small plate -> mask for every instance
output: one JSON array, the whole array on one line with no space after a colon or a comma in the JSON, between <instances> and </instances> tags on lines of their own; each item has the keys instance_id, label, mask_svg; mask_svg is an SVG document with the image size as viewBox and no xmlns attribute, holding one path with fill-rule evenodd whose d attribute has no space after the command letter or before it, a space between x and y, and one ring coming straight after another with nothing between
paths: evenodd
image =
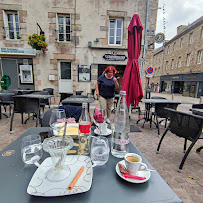
<instances>
[{"instance_id":1,"label":"small plate","mask_svg":"<svg viewBox=\"0 0 203 203\"><path fill-rule=\"evenodd\" d=\"M52 166L52 164L51 157L45 159L38 169L37 169L32 178L28 186L27 191L28 194L36 196L44 196L48 197L61 196L76 194L81 193L88 191L91 187L93 174L92 166L90 157L86 156L68 155L67 157L66 155L65 165L70 168L71 171L69 176L63 180L58 182L52 182L48 180L46 175L48 171ZM70 190L67 189L70 184L77 173L82 166L85 166L85 169L72 189Z\"/></svg>"},{"instance_id":2,"label":"small plate","mask_svg":"<svg viewBox=\"0 0 203 203\"><path fill-rule=\"evenodd\" d=\"M100 134L103 136L107 136L111 134L112 134L112 130L107 128L106 131L106 133L104 134ZM99 135L99 130L96 128L94 131L95 134Z\"/></svg>"},{"instance_id":3,"label":"small plate","mask_svg":"<svg viewBox=\"0 0 203 203\"><path fill-rule=\"evenodd\" d=\"M125 166L125 160L121 160L123 161L118 162L116 166L116 171L119 176L126 181L133 183L143 183L149 180L151 176L151 172L149 171L138 171L136 175L142 177L146 177L146 179L144 180L140 180L128 178L124 178L119 169L118 163L120 163Z\"/></svg>"},{"instance_id":4,"label":"small plate","mask_svg":"<svg viewBox=\"0 0 203 203\"><path fill-rule=\"evenodd\" d=\"M79 123L67 123L66 131L66 135L70 135L72 138L76 138L78 135ZM56 135L63 136L63 129L59 132L58 132L55 130L53 130L55 136Z\"/></svg>"}]
</instances>

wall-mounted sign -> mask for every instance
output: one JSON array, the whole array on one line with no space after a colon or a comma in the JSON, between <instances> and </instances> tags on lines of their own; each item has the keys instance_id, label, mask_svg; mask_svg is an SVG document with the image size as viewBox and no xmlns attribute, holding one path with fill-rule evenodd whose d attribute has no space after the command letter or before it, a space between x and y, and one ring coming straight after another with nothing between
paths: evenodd
<instances>
[{"instance_id":1,"label":"wall-mounted sign","mask_svg":"<svg viewBox=\"0 0 203 203\"><path fill-rule=\"evenodd\" d=\"M157 33L155 37L155 42L158 43L163 43L165 39L165 37L164 33Z\"/></svg>"},{"instance_id":2,"label":"wall-mounted sign","mask_svg":"<svg viewBox=\"0 0 203 203\"><path fill-rule=\"evenodd\" d=\"M36 55L36 53L35 49L23 48L6 47L5 47L1 48L0 49L0 54L19 55Z\"/></svg>"},{"instance_id":3,"label":"wall-mounted sign","mask_svg":"<svg viewBox=\"0 0 203 203\"><path fill-rule=\"evenodd\" d=\"M155 30L147 30L147 36L154 36L155 34Z\"/></svg>"},{"instance_id":4,"label":"wall-mounted sign","mask_svg":"<svg viewBox=\"0 0 203 203\"><path fill-rule=\"evenodd\" d=\"M124 61L128 58L123 54L119 54L115 52L111 53L108 53L104 54L103 58L105 59L103 60L110 61Z\"/></svg>"},{"instance_id":5,"label":"wall-mounted sign","mask_svg":"<svg viewBox=\"0 0 203 203\"><path fill-rule=\"evenodd\" d=\"M91 67L86 65L78 65L78 81L81 82L90 82L91 80Z\"/></svg>"},{"instance_id":6,"label":"wall-mounted sign","mask_svg":"<svg viewBox=\"0 0 203 203\"><path fill-rule=\"evenodd\" d=\"M32 65L19 65L20 73L20 80L21 84L28 83L30 84L31 82L33 85L33 78Z\"/></svg>"},{"instance_id":7,"label":"wall-mounted sign","mask_svg":"<svg viewBox=\"0 0 203 203\"><path fill-rule=\"evenodd\" d=\"M152 74L154 70L152 67L149 67L147 70L148 75L149 74Z\"/></svg>"}]
</instances>

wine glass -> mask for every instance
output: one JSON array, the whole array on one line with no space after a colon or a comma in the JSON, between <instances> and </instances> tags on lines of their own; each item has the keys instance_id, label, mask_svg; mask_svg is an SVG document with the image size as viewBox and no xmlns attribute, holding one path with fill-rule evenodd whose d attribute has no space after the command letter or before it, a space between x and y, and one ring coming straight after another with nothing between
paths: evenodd
<instances>
[{"instance_id":1,"label":"wine glass","mask_svg":"<svg viewBox=\"0 0 203 203\"><path fill-rule=\"evenodd\" d=\"M102 137L100 136L98 137L93 137L91 144L91 158L93 165L93 167L98 166L104 165L108 160L109 158L109 150L110 152L108 140L106 137Z\"/></svg>"},{"instance_id":2,"label":"wine glass","mask_svg":"<svg viewBox=\"0 0 203 203\"><path fill-rule=\"evenodd\" d=\"M45 139L43 143L43 149L50 154L53 166L53 167L50 168L47 173L47 179L51 181L56 182L61 181L68 177L70 173L71 172L69 167L66 165L65 164L65 160L67 152L73 147L73 141L72 137L68 136L66 136L63 140L63 137L61 136L53 136L53 137Z\"/></svg>"},{"instance_id":3,"label":"wine glass","mask_svg":"<svg viewBox=\"0 0 203 203\"><path fill-rule=\"evenodd\" d=\"M53 134L58 135L60 134L60 131L63 127L64 129L66 118L65 110L63 109L53 109L52 112L50 119L50 123L49 121L50 126L53 130Z\"/></svg>"},{"instance_id":4,"label":"wine glass","mask_svg":"<svg viewBox=\"0 0 203 203\"><path fill-rule=\"evenodd\" d=\"M100 135L105 134L105 132L107 128L106 120L107 116L106 109L100 108L95 108L93 116L94 117L94 121L97 127L98 134Z\"/></svg>"},{"instance_id":5,"label":"wine glass","mask_svg":"<svg viewBox=\"0 0 203 203\"><path fill-rule=\"evenodd\" d=\"M21 154L22 159L25 164L34 164L39 167L39 165L38 161L41 159L42 155L42 145L40 135L34 134L32 134L27 136L22 139Z\"/></svg>"}]
</instances>

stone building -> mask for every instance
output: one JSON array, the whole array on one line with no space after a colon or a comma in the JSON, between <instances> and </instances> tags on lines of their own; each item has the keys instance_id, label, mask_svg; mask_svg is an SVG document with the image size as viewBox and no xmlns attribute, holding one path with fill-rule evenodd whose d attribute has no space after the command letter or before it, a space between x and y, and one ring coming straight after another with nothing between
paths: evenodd
<instances>
[{"instance_id":1,"label":"stone building","mask_svg":"<svg viewBox=\"0 0 203 203\"><path fill-rule=\"evenodd\" d=\"M0 75L9 75L11 79L11 89L22 88L27 88L40 90L47 87L54 88L56 94L61 93L72 94L76 91L83 91L83 94L88 94L95 85L97 79L108 65L114 65L119 72L118 75L122 78L127 62L127 43L128 35L127 28L134 13L138 13L144 28L146 16L146 1L138 0L97 0L48 0L44 1L40 0L1 0L0 5L0 57L1 71ZM48 51L36 50L28 45L28 36L34 33L44 33L48 47ZM149 10L148 29L155 30L156 26L158 4L158 0L149 0ZM147 36L147 42L154 46L154 36ZM147 49L147 53L146 58L153 54L153 49ZM144 38L144 29L143 31L143 40Z\"/></svg>"},{"instance_id":2,"label":"stone building","mask_svg":"<svg viewBox=\"0 0 203 203\"><path fill-rule=\"evenodd\" d=\"M161 91L172 93L179 93L185 96L198 97L203 96L203 64L202 60L203 48L203 16L198 19L192 23L187 26L182 25L177 28L177 35L170 40L165 43L165 48L159 48L154 51L153 62L153 67L155 68L155 72L152 81L153 88L155 91L157 83L161 85Z\"/></svg>"}]
</instances>

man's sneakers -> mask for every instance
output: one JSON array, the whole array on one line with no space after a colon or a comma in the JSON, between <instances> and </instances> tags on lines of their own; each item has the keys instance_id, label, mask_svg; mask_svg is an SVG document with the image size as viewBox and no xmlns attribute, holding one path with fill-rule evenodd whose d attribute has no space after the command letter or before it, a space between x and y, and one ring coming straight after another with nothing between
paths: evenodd
<instances>
[{"instance_id":1,"label":"man's sneakers","mask_svg":"<svg viewBox=\"0 0 203 203\"><path fill-rule=\"evenodd\" d=\"M110 124L110 121L108 117L106 120L107 125L108 124Z\"/></svg>"}]
</instances>

